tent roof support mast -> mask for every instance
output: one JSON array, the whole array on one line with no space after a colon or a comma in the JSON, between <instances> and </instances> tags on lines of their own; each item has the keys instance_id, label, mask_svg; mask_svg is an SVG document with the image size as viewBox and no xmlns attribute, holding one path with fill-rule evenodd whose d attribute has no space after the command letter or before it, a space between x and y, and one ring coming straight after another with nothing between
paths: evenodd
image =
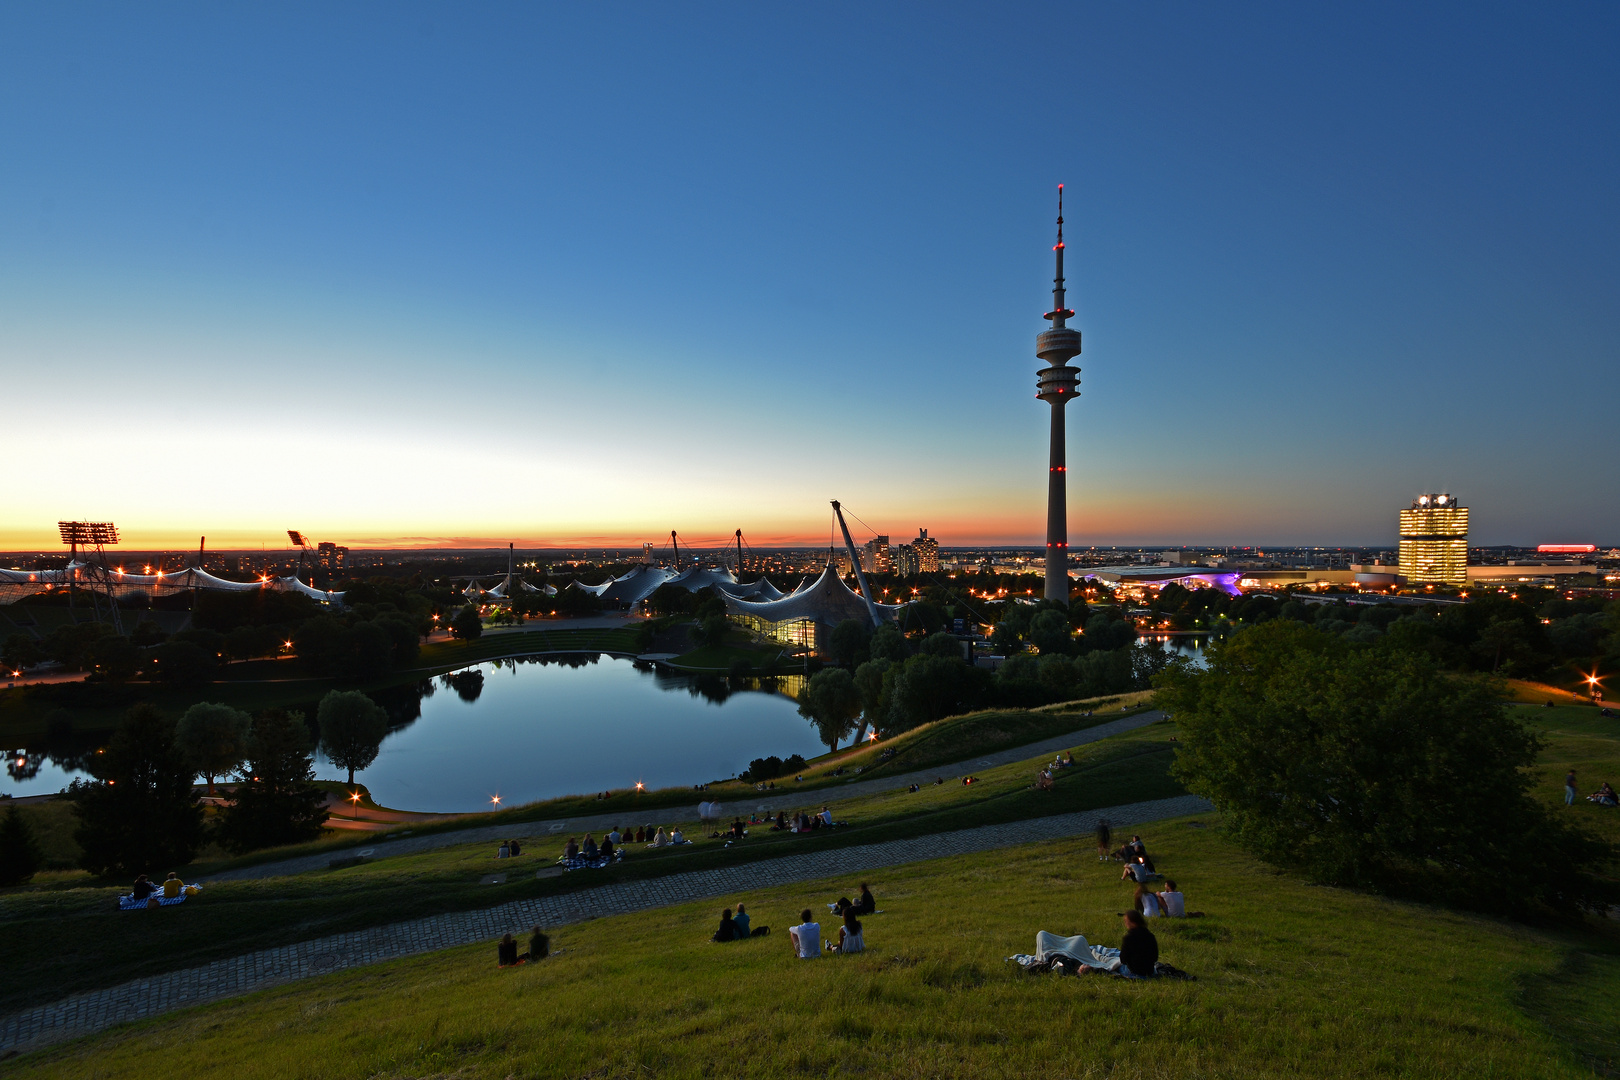
<instances>
[{"instance_id":1,"label":"tent roof support mast","mask_svg":"<svg viewBox=\"0 0 1620 1080\"><path fill-rule=\"evenodd\" d=\"M856 549L849 530L842 514L840 502L834 499L831 504L842 532L846 547L874 628L881 626L881 620Z\"/></svg>"}]
</instances>

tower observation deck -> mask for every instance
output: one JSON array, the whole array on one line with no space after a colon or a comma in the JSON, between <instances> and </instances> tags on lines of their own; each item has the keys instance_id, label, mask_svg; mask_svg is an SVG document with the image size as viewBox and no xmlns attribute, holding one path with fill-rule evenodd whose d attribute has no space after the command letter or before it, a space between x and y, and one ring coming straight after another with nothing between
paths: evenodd
<instances>
[{"instance_id":1,"label":"tower observation deck","mask_svg":"<svg viewBox=\"0 0 1620 1080\"><path fill-rule=\"evenodd\" d=\"M1080 331L1067 327L1067 320L1076 314L1065 306L1062 188L1059 184L1058 193L1057 241L1054 247L1056 263L1053 294L1053 310L1044 315L1053 326L1036 337L1036 356L1050 365L1038 371L1037 398L1051 404L1047 530L1044 598L1067 605L1069 601L1067 550L1065 406L1078 394L1080 368L1068 365L1068 361L1082 352Z\"/></svg>"}]
</instances>

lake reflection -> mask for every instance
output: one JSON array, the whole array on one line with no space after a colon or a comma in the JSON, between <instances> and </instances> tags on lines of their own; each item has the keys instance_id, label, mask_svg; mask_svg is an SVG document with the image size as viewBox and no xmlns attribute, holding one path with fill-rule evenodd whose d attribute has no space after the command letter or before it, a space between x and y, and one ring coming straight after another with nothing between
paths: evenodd
<instances>
[{"instance_id":1,"label":"lake reflection","mask_svg":"<svg viewBox=\"0 0 1620 1080\"><path fill-rule=\"evenodd\" d=\"M773 691L754 681L677 674L624 659L585 653L485 663L423 682L382 700L396 726L384 741L376 762L357 776L381 804L403 809L450 811L488 810L496 794L505 806L561 795L625 789L640 781L652 788L730 777L757 757L820 753L815 732L785 692L797 687L786 678ZM323 779L346 779L346 775L318 757L316 774Z\"/></svg>"}]
</instances>

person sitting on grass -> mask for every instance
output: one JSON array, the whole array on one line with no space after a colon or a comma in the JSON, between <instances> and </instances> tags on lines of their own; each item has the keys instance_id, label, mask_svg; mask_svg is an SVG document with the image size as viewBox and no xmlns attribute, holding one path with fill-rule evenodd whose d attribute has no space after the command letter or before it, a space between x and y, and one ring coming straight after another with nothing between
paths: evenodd
<instances>
[{"instance_id":1,"label":"person sitting on grass","mask_svg":"<svg viewBox=\"0 0 1620 1080\"><path fill-rule=\"evenodd\" d=\"M866 914L871 914L875 912L875 901L866 882L862 882L859 887L858 899L852 902L846 897L841 897L833 906L834 913L841 916L851 911L857 915Z\"/></svg>"},{"instance_id":2,"label":"person sitting on grass","mask_svg":"<svg viewBox=\"0 0 1620 1080\"><path fill-rule=\"evenodd\" d=\"M637 834L637 838L638 842L650 842L653 837L653 826L646 825L638 829Z\"/></svg>"},{"instance_id":3,"label":"person sitting on grass","mask_svg":"<svg viewBox=\"0 0 1620 1080\"><path fill-rule=\"evenodd\" d=\"M498 967L503 968L516 965L520 962L518 954L517 944L511 933L505 933L499 942L497 950L498 954Z\"/></svg>"},{"instance_id":4,"label":"person sitting on grass","mask_svg":"<svg viewBox=\"0 0 1620 1080\"><path fill-rule=\"evenodd\" d=\"M532 929L529 941L529 951L519 959L525 959L531 962L546 958L550 955L549 936L545 934L540 926L536 925Z\"/></svg>"},{"instance_id":5,"label":"person sitting on grass","mask_svg":"<svg viewBox=\"0 0 1620 1080\"><path fill-rule=\"evenodd\" d=\"M739 818L734 816L734 820L730 828L730 832L733 839L739 840L744 837L745 827Z\"/></svg>"},{"instance_id":6,"label":"person sitting on grass","mask_svg":"<svg viewBox=\"0 0 1620 1080\"><path fill-rule=\"evenodd\" d=\"M605 839L615 845L620 845L623 841L623 837L615 825Z\"/></svg>"},{"instance_id":7,"label":"person sitting on grass","mask_svg":"<svg viewBox=\"0 0 1620 1080\"><path fill-rule=\"evenodd\" d=\"M498 849L496 859L504 859L510 857L510 847L509 842L503 841Z\"/></svg>"},{"instance_id":8,"label":"person sitting on grass","mask_svg":"<svg viewBox=\"0 0 1620 1080\"><path fill-rule=\"evenodd\" d=\"M1588 800L1604 806L1617 806L1617 800L1616 793L1608 782L1603 782L1597 791L1587 797Z\"/></svg>"},{"instance_id":9,"label":"person sitting on grass","mask_svg":"<svg viewBox=\"0 0 1620 1080\"><path fill-rule=\"evenodd\" d=\"M1147 918L1161 917L1161 910L1157 895L1147 890L1144 885L1138 884L1135 888L1133 896L1133 909Z\"/></svg>"},{"instance_id":10,"label":"person sitting on grass","mask_svg":"<svg viewBox=\"0 0 1620 1080\"><path fill-rule=\"evenodd\" d=\"M723 910L719 927L711 939L714 942L729 942L739 939L738 928L733 917L732 910L728 908Z\"/></svg>"},{"instance_id":11,"label":"person sitting on grass","mask_svg":"<svg viewBox=\"0 0 1620 1080\"><path fill-rule=\"evenodd\" d=\"M580 854L588 861L594 861L598 856L598 848L592 834L587 833Z\"/></svg>"},{"instance_id":12,"label":"person sitting on grass","mask_svg":"<svg viewBox=\"0 0 1620 1080\"><path fill-rule=\"evenodd\" d=\"M678 845L686 843L684 836L678 826L672 830L670 837L669 843L673 845Z\"/></svg>"},{"instance_id":13,"label":"person sitting on grass","mask_svg":"<svg viewBox=\"0 0 1620 1080\"><path fill-rule=\"evenodd\" d=\"M184 889L184 884L174 872L170 872L161 886L164 899L171 899L181 896Z\"/></svg>"},{"instance_id":14,"label":"person sitting on grass","mask_svg":"<svg viewBox=\"0 0 1620 1080\"><path fill-rule=\"evenodd\" d=\"M146 874L140 874L134 882L131 895L137 901L146 899L157 890L157 886L152 883Z\"/></svg>"},{"instance_id":15,"label":"person sitting on grass","mask_svg":"<svg viewBox=\"0 0 1620 1080\"><path fill-rule=\"evenodd\" d=\"M750 917L747 913L743 904L739 902L733 921L737 927L739 938L750 937L759 937L768 935L770 927L764 926L752 929Z\"/></svg>"},{"instance_id":16,"label":"person sitting on grass","mask_svg":"<svg viewBox=\"0 0 1620 1080\"><path fill-rule=\"evenodd\" d=\"M823 825L831 827L834 823L833 817L828 806L824 805L821 810L819 816Z\"/></svg>"},{"instance_id":17,"label":"person sitting on grass","mask_svg":"<svg viewBox=\"0 0 1620 1080\"><path fill-rule=\"evenodd\" d=\"M788 831L788 826L786 820L786 816L784 811L779 811L777 815L774 823L771 827L771 831Z\"/></svg>"},{"instance_id":18,"label":"person sitting on grass","mask_svg":"<svg viewBox=\"0 0 1620 1080\"><path fill-rule=\"evenodd\" d=\"M662 827L658 827L656 833L650 842L648 846L659 848L666 846L669 842Z\"/></svg>"},{"instance_id":19,"label":"person sitting on grass","mask_svg":"<svg viewBox=\"0 0 1620 1080\"><path fill-rule=\"evenodd\" d=\"M843 955L855 954L864 951L864 942L862 934L862 925L852 909L844 911L843 924L839 929L838 942L828 942L828 950Z\"/></svg>"},{"instance_id":20,"label":"person sitting on grass","mask_svg":"<svg viewBox=\"0 0 1620 1080\"><path fill-rule=\"evenodd\" d=\"M1120 962L1119 973L1129 979L1143 979L1153 977L1159 953L1156 937L1147 928L1143 915L1135 911L1126 911L1124 915L1125 932L1120 947Z\"/></svg>"},{"instance_id":21,"label":"person sitting on grass","mask_svg":"<svg viewBox=\"0 0 1620 1080\"><path fill-rule=\"evenodd\" d=\"M615 845L610 833L610 837L605 838L599 850L601 858L612 858Z\"/></svg>"},{"instance_id":22,"label":"person sitting on grass","mask_svg":"<svg viewBox=\"0 0 1620 1080\"><path fill-rule=\"evenodd\" d=\"M508 843L510 857L516 857L520 855L522 851L519 841L516 839L511 839Z\"/></svg>"},{"instance_id":23,"label":"person sitting on grass","mask_svg":"<svg viewBox=\"0 0 1620 1080\"><path fill-rule=\"evenodd\" d=\"M790 928L789 933L791 943L796 957L803 959L819 958L821 951L819 923L812 921L812 912L807 909L800 912L801 924Z\"/></svg>"},{"instance_id":24,"label":"person sitting on grass","mask_svg":"<svg viewBox=\"0 0 1620 1080\"><path fill-rule=\"evenodd\" d=\"M1140 883L1145 883L1152 878L1153 872L1145 862L1138 860L1128 862L1122 871L1122 880L1134 880Z\"/></svg>"},{"instance_id":25,"label":"person sitting on grass","mask_svg":"<svg viewBox=\"0 0 1620 1080\"><path fill-rule=\"evenodd\" d=\"M1173 879L1165 879L1165 889L1158 894L1159 905L1164 914L1170 917L1180 918L1185 917L1192 918L1203 917L1203 912L1187 912L1185 908L1184 897Z\"/></svg>"},{"instance_id":26,"label":"person sitting on grass","mask_svg":"<svg viewBox=\"0 0 1620 1080\"><path fill-rule=\"evenodd\" d=\"M579 857L580 851L576 838L570 837L565 846L565 859L571 861Z\"/></svg>"}]
</instances>

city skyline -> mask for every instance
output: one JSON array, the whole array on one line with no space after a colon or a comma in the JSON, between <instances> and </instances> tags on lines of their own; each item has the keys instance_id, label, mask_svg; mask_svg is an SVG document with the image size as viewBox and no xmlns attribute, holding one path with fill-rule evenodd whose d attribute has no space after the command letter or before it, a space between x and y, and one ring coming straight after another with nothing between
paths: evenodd
<instances>
[{"instance_id":1,"label":"city skyline","mask_svg":"<svg viewBox=\"0 0 1620 1080\"><path fill-rule=\"evenodd\" d=\"M1069 547L1100 545L1394 546L1397 510L1424 491L1455 491L1472 509L1470 543L1620 542L1620 481L1606 464L1620 447L1605 404L1620 389L1615 121L1620 14L1596 4L1544 12L1456 7L1336 12L1028 6L1021 15L942 7L926 18L850 7L755 13L498 9L467 15L412 4L371 12L304 9L133 12L110 6L0 13L0 134L12 151L0 177L0 370L11 406L0 436L6 479L0 550L52 549L59 518L114 519L135 548L276 547L288 526L351 547L611 547L742 531L758 547L820 544L835 497L890 536L927 528L946 545L1041 546L1047 407L1033 397L1029 336L1050 296L1053 193L1066 184L1068 302L1087 336L1081 397L1068 408Z\"/></svg>"}]
</instances>

